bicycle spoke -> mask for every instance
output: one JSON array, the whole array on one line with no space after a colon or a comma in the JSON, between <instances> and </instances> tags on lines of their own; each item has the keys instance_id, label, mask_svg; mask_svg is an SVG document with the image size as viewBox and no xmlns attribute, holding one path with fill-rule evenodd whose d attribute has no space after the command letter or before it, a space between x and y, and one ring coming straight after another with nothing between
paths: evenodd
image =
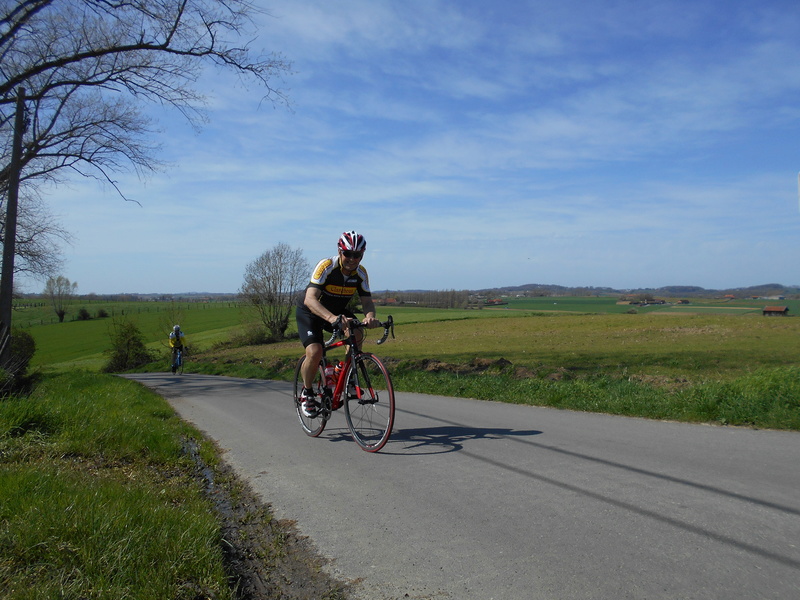
<instances>
[{"instance_id":1,"label":"bicycle spoke","mask_svg":"<svg viewBox=\"0 0 800 600\"><path fill-rule=\"evenodd\" d=\"M300 396L303 386L301 370L305 357L301 357L296 367L295 371L294 392L293 396L296 412L302 428L306 434L312 437L316 437L320 435L326 426L328 416L321 412L316 417L308 417L303 413L301 405ZM321 364L313 383L312 388L319 402L323 399L325 375Z\"/></svg>"},{"instance_id":2,"label":"bicycle spoke","mask_svg":"<svg viewBox=\"0 0 800 600\"><path fill-rule=\"evenodd\" d=\"M357 357L348 374L348 386L353 388L356 394L348 394L345 406L348 425L355 441L366 451L375 452L381 449L388 440L392 429L395 409L393 388L388 373L382 363L373 354L365 353Z\"/></svg>"}]
</instances>

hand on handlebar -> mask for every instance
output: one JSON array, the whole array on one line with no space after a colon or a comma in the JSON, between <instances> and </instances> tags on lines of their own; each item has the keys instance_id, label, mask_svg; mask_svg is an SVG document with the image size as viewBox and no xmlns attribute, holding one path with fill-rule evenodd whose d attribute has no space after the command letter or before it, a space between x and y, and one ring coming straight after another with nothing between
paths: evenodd
<instances>
[{"instance_id":1,"label":"hand on handlebar","mask_svg":"<svg viewBox=\"0 0 800 600\"><path fill-rule=\"evenodd\" d=\"M379 345L384 343L390 335L394 339L394 325L392 315L388 316L387 320L383 322L373 317L366 317L362 323L357 319L348 318L344 315L340 315L331 323L333 326L333 332L330 338L324 345L327 347L331 345L337 336L349 337L351 325L357 327L375 328L380 327L384 327L384 333L381 339L376 343Z\"/></svg>"},{"instance_id":2,"label":"hand on handlebar","mask_svg":"<svg viewBox=\"0 0 800 600\"><path fill-rule=\"evenodd\" d=\"M376 328L381 326L381 322L374 316L366 316L362 322L367 328Z\"/></svg>"},{"instance_id":3,"label":"hand on handlebar","mask_svg":"<svg viewBox=\"0 0 800 600\"><path fill-rule=\"evenodd\" d=\"M350 324L354 321L358 323L357 319L353 319L349 318L345 315L339 315L336 319L332 324L335 332L339 332L343 337L347 337L350 333Z\"/></svg>"},{"instance_id":4,"label":"hand on handlebar","mask_svg":"<svg viewBox=\"0 0 800 600\"><path fill-rule=\"evenodd\" d=\"M342 332L346 338L349 333L350 325L361 326L368 328L375 328L381 326L381 322L373 316L371 317L365 317L364 321L360 321L356 318L350 318L345 315L339 315L332 324L334 328Z\"/></svg>"}]
</instances>

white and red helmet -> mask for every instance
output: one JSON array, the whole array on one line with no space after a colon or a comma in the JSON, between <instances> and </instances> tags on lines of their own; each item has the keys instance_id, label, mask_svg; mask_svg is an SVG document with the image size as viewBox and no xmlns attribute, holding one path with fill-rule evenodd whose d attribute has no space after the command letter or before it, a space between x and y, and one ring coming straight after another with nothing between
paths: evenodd
<instances>
[{"instance_id":1,"label":"white and red helmet","mask_svg":"<svg viewBox=\"0 0 800 600\"><path fill-rule=\"evenodd\" d=\"M364 252L366 248L366 241L363 235L359 234L355 231L350 231L348 232L344 232L339 239L338 244L338 248L343 251L351 251Z\"/></svg>"}]
</instances>

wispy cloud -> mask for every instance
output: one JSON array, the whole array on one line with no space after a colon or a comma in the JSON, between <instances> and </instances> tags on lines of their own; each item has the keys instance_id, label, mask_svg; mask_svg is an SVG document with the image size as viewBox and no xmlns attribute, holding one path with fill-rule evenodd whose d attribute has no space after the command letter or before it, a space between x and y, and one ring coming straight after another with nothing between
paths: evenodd
<instances>
[{"instance_id":1,"label":"wispy cloud","mask_svg":"<svg viewBox=\"0 0 800 600\"><path fill-rule=\"evenodd\" d=\"M67 275L81 283L81 291L236 291L246 264L279 241L303 248L310 262L333 253L340 231L356 228L368 237L367 265L375 288L477 288L534 282L625 287L681 284L723 287L776 281L795 285L800 221L797 198L800 71L800 7L791 2L675 1L601 3L590 8L576 0L503 0L491 3L453 0L367 1L275 0L258 19L256 48L280 52L292 61L295 74L280 84L291 99L291 108L262 101L262 94L223 74L209 72L200 84L208 95L210 123L198 134L172 114L161 113L163 156L172 167L141 182L132 176L120 179L126 193L142 205L122 202L109 190L81 181L52 193L52 203L79 240L68 253Z\"/></svg>"}]
</instances>

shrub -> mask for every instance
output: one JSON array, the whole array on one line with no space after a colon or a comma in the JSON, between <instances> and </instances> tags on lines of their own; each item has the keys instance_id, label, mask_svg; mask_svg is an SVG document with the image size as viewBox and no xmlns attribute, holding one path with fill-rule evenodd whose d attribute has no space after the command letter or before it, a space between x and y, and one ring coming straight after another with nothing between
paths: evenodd
<instances>
[{"instance_id":1,"label":"shrub","mask_svg":"<svg viewBox=\"0 0 800 600\"><path fill-rule=\"evenodd\" d=\"M112 343L112 348L107 352L110 356L108 363L102 368L103 372L112 373L125 371L137 368L156 360L155 355L145 347L142 335L136 324L124 318L112 322L110 336Z\"/></svg>"},{"instance_id":2,"label":"shrub","mask_svg":"<svg viewBox=\"0 0 800 600\"><path fill-rule=\"evenodd\" d=\"M98 310L97 314L97 318L106 318L109 316L106 310L101 308L101 309Z\"/></svg>"},{"instance_id":3,"label":"shrub","mask_svg":"<svg viewBox=\"0 0 800 600\"><path fill-rule=\"evenodd\" d=\"M234 347L239 347L268 344L275 341L270 333L265 327L258 325L252 325L231 335L231 345Z\"/></svg>"},{"instance_id":4,"label":"shrub","mask_svg":"<svg viewBox=\"0 0 800 600\"><path fill-rule=\"evenodd\" d=\"M86 321L91 319L91 315L90 314L86 308L80 308L78 312L77 319L78 320L82 321Z\"/></svg>"},{"instance_id":5,"label":"shrub","mask_svg":"<svg viewBox=\"0 0 800 600\"><path fill-rule=\"evenodd\" d=\"M33 337L28 331L20 329L13 328L11 339L11 354L13 361L17 366L17 371L20 375L24 375L27 371L28 366L35 353L36 347L35 341Z\"/></svg>"},{"instance_id":6,"label":"shrub","mask_svg":"<svg viewBox=\"0 0 800 600\"><path fill-rule=\"evenodd\" d=\"M20 391L25 384L26 375L29 364L35 353L36 347L34 339L28 331L16 328L12 328L10 344L10 362L2 369L0 369L0 394L8 392L14 393Z\"/></svg>"}]
</instances>

